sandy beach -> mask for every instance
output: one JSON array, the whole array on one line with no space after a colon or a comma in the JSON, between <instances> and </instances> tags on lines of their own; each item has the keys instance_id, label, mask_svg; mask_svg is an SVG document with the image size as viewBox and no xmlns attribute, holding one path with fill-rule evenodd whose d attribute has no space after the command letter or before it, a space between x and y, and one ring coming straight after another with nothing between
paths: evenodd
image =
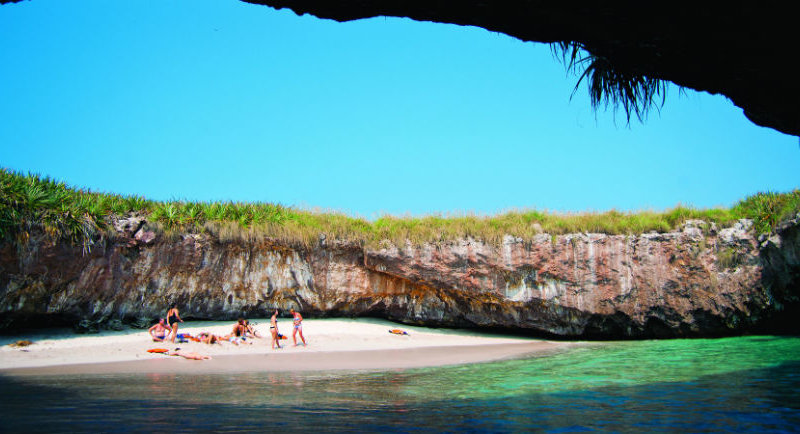
<instances>
[{"instance_id":1,"label":"sandy beach","mask_svg":"<svg viewBox=\"0 0 800 434\"><path fill-rule=\"evenodd\" d=\"M269 319L254 319L255 328L264 338L251 340L252 344L235 345L229 342L213 345L194 342L169 344L152 342L146 330L107 331L90 335L78 335L67 329L52 329L0 337L0 373L15 375L134 373L162 373L175 372L198 373L253 371L341 370L396 369L483 362L519 357L526 354L551 350L574 344L531 339L523 337L493 335L467 330L437 329L401 325L379 319L307 319L302 326L308 346L293 346L290 320L282 319L279 323L280 332L288 337L280 350L271 350L268 335ZM182 324L178 332L196 335L203 331L221 335L230 333L234 322L188 321ZM152 348L179 349L211 356L211 360L198 361L146 352ZM19 340L31 340L34 344L16 349L8 345ZM389 329L403 329L408 335L389 334Z\"/></svg>"}]
</instances>

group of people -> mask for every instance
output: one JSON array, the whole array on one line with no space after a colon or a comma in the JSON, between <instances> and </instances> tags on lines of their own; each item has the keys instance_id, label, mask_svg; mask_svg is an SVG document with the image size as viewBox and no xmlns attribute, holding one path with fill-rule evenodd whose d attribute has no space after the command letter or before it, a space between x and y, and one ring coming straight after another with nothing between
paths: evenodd
<instances>
[{"instance_id":1,"label":"group of people","mask_svg":"<svg viewBox=\"0 0 800 434\"><path fill-rule=\"evenodd\" d=\"M243 343L247 343L252 344L252 342L247 342L247 339L256 338L262 338L247 319L239 318L232 330L228 335L218 337L219 339L228 341L236 345ZM214 336L213 334L208 336ZM213 343L212 341L207 343Z\"/></svg>"},{"instance_id":2,"label":"group of people","mask_svg":"<svg viewBox=\"0 0 800 434\"><path fill-rule=\"evenodd\" d=\"M167 311L166 318L160 318L158 323L154 325L149 329L149 333L155 342L166 342L168 339L174 343L177 336L178 322L183 322L179 314L179 310L174 305Z\"/></svg>"},{"instance_id":3,"label":"group of people","mask_svg":"<svg viewBox=\"0 0 800 434\"><path fill-rule=\"evenodd\" d=\"M298 346L297 340L296 338L298 333L299 333L303 346L307 345L302 332L302 324L303 318L301 314L290 307L290 314L292 315L293 325L293 331L292 335L294 346ZM272 349L281 349L280 341L281 335L279 332L277 318L280 310L276 309L271 317L271 321L270 330L272 339L271 340Z\"/></svg>"},{"instance_id":4,"label":"group of people","mask_svg":"<svg viewBox=\"0 0 800 434\"><path fill-rule=\"evenodd\" d=\"M228 335L220 336L205 332L200 333L196 339L203 343L212 344L228 341L236 345L247 343L248 338L262 338L248 320L240 318ZM162 318L148 330L154 342L165 342L169 341L173 343L178 336L178 322L183 322L175 305L167 311L166 318ZM297 335L299 334L303 346L307 346L302 329L303 316L292 307L289 312L292 316L293 326L292 338L295 346L298 346ZM279 344L282 336L278 330L278 320L279 310L276 308L271 318L270 328L272 349L279 349L283 347Z\"/></svg>"}]
</instances>

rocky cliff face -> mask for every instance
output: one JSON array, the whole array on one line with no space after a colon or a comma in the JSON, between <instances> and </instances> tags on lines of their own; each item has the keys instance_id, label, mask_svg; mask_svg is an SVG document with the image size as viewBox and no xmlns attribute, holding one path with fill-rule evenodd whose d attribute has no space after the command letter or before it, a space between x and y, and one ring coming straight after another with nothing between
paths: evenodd
<instances>
[{"instance_id":1,"label":"rocky cliff face","mask_svg":"<svg viewBox=\"0 0 800 434\"><path fill-rule=\"evenodd\" d=\"M679 232L633 236L612 236L599 234L541 235L529 240L507 237L499 247L468 239L440 245L388 246L376 250L324 239L312 247L294 247L276 242L219 242L206 235L185 235L176 240L163 239L143 230L138 218L118 223L114 241L95 246L88 254L65 244L48 245L34 242L22 250L6 244L0 251L0 323L5 327L62 322L88 327L124 321L145 325L165 312L169 304L177 304L185 318L208 319L265 316L274 308L296 307L308 316L377 316L414 324L505 329L536 335L589 338L625 338L730 335L772 326L775 319L798 305L797 276L799 272L800 226L796 220L782 227L773 237L756 241L749 232L748 220L721 231L700 221L687 223Z\"/></svg>"}]
</instances>

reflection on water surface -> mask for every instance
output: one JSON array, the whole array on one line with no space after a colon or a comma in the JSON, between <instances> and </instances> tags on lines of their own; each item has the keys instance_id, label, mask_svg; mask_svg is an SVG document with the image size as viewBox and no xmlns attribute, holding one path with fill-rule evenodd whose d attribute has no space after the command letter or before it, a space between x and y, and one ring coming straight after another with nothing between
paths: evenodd
<instances>
[{"instance_id":1,"label":"reflection on water surface","mask_svg":"<svg viewBox=\"0 0 800 434\"><path fill-rule=\"evenodd\" d=\"M800 337L743 337L720 339L618 342L576 347L537 357L484 364L384 372L326 373L261 373L205 375L125 375L0 378L4 399L0 411L7 431L190 431L195 430L262 431L270 426L303 429L407 431L413 429L436 431L602 430L675 431L729 430L737 427L746 431L800 431Z\"/></svg>"}]
</instances>

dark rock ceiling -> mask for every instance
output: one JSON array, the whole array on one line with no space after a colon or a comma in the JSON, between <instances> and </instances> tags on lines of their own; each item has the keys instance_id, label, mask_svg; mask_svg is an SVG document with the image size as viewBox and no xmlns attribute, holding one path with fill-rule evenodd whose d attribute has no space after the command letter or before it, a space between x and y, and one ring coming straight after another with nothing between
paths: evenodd
<instances>
[{"instance_id":1,"label":"dark rock ceiling","mask_svg":"<svg viewBox=\"0 0 800 434\"><path fill-rule=\"evenodd\" d=\"M578 41L593 54L608 59L616 70L666 80L687 88L727 96L753 123L800 137L800 112L797 102L800 97L800 80L791 64L798 51L797 15L791 2L695 1L650 2L646 1L607 1L575 2L522 0L240 0L248 3L291 9L296 13L343 21L379 16L407 17L415 20L478 26L494 32L501 32L524 41L544 42ZM21 0L0 0L1 4Z\"/></svg>"}]
</instances>

